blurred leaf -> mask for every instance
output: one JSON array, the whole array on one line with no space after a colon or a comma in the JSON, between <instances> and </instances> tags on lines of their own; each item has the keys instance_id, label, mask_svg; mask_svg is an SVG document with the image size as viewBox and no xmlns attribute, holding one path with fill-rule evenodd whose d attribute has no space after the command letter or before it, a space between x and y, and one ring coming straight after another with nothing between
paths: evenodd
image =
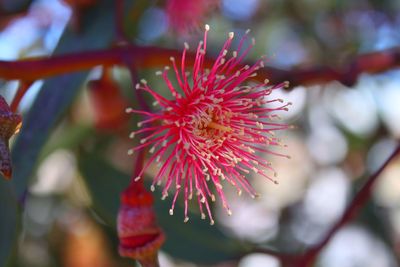
<instances>
[{"instance_id":1,"label":"blurred leaf","mask_svg":"<svg viewBox=\"0 0 400 267\"><path fill-rule=\"evenodd\" d=\"M14 192L11 183L6 181L0 174L0 210L1 214L0 219L0 266L6 266L9 259L12 251L16 244L17 234L17 204Z\"/></svg>"},{"instance_id":2,"label":"blurred leaf","mask_svg":"<svg viewBox=\"0 0 400 267\"><path fill-rule=\"evenodd\" d=\"M159 222L167 236L167 241L163 248L163 250L175 257L189 261L200 263L206 263L211 264L236 258L243 253L244 249L242 245L237 241L228 237L215 226L211 226L205 221L198 219L199 215L191 214L189 223L183 223L183 209L178 205L175 209L176 216L170 216L168 213L171 203L155 198L155 208ZM89 190L91 192L94 208L97 213L101 217L115 229L116 219L120 202L119 197L120 192L129 184L130 176L117 170L94 153L92 154L83 154L79 161L79 167Z\"/></svg>"},{"instance_id":3,"label":"blurred leaf","mask_svg":"<svg viewBox=\"0 0 400 267\"><path fill-rule=\"evenodd\" d=\"M22 12L28 9L32 1L33 0L0 0L0 14L10 14L15 13Z\"/></svg>"},{"instance_id":4,"label":"blurred leaf","mask_svg":"<svg viewBox=\"0 0 400 267\"><path fill-rule=\"evenodd\" d=\"M91 126L87 125L68 125L68 127L64 127L61 129L57 129L53 134L52 138L47 142L42 151L40 155L40 160L45 158L54 151L58 149L73 149L80 145L86 139L91 137L95 134L94 130Z\"/></svg>"},{"instance_id":5,"label":"blurred leaf","mask_svg":"<svg viewBox=\"0 0 400 267\"><path fill-rule=\"evenodd\" d=\"M395 246L396 241L393 235L393 228L391 227L389 210L386 209L376 204L373 198L370 198L365 204L355 219L359 222L374 235L380 239L383 242L390 248L396 247ZM353 185L352 192L353 197L357 196L356 195L365 183L368 177L362 177L355 180ZM399 264L399 258L393 255L393 259L395 259ZM393 250L390 250L390 253L393 253Z\"/></svg>"},{"instance_id":6,"label":"blurred leaf","mask_svg":"<svg viewBox=\"0 0 400 267\"><path fill-rule=\"evenodd\" d=\"M389 230L390 223L389 219L388 214L385 214L387 211L381 208L377 207L373 201L368 201L365 206L361 211L359 217L360 220L364 221L364 225L368 227L371 231L382 239L388 246L393 246L393 238Z\"/></svg>"},{"instance_id":7,"label":"blurred leaf","mask_svg":"<svg viewBox=\"0 0 400 267\"><path fill-rule=\"evenodd\" d=\"M88 154L82 153L79 159L79 168L86 184L91 194L93 203L93 208L101 217L104 221L115 229L116 227L116 219L119 207L120 199L119 197L121 192L128 186L130 178L129 176L113 168L105 161L94 154Z\"/></svg>"},{"instance_id":8,"label":"blurred leaf","mask_svg":"<svg viewBox=\"0 0 400 267\"><path fill-rule=\"evenodd\" d=\"M38 158L40 151L47 140L51 131L75 98L87 76L87 72L80 72L78 73L68 74L48 79L44 83L29 113L24 119L23 126L13 150L13 157L14 177L13 181L17 195L21 195L27 186L27 183L31 176ZM113 12L109 12L113 7L113 1L104 0L98 2L99 4L86 12L82 24L82 30L78 35L68 30L65 31L54 54L62 54L74 51L78 51L94 49L104 47L111 42L113 34Z\"/></svg>"},{"instance_id":9,"label":"blurred leaf","mask_svg":"<svg viewBox=\"0 0 400 267\"><path fill-rule=\"evenodd\" d=\"M396 245L396 239L393 235L393 228L391 227L390 216L389 211L383 207L379 207L371 198L360 212L359 218L363 223L373 234L379 238L390 248L394 248ZM393 257L397 262L397 264L400 264L398 256L397 258L394 253ZM390 252L394 252L393 250L389 250Z\"/></svg>"},{"instance_id":10,"label":"blurred leaf","mask_svg":"<svg viewBox=\"0 0 400 267\"><path fill-rule=\"evenodd\" d=\"M167 242L162 249L174 256L188 261L205 264L211 264L239 258L239 256L243 254L245 250L244 246L238 241L227 236L216 226L210 226L207 221L200 220L198 214L189 214L190 220L187 224L183 222L183 218L184 210L178 205L175 209L176 215L170 216L168 213L170 206L170 201L163 201L159 200L155 203L158 219L167 236Z\"/></svg>"}]
</instances>

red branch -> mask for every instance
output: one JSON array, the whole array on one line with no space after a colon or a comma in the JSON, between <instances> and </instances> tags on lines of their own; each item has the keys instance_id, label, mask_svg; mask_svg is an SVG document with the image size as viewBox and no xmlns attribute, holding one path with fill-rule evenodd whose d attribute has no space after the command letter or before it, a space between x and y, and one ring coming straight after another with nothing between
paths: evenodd
<instances>
[{"instance_id":1,"label":"red branch","mask_svg":"<svg viewBox=\"0 0 400 267\"><path fill-rule=\"evenodd\" d=\"M365 204L368 200L371 194L372 189L376 181L381 174L388 165L397 157L400 152L400 143L394 151L382 165L375 173L371 175L367 181L356 195L342 216L333 226L325 237L316 245L307 251L302 257L302 261L293 266L296 267L305 267L310 266L315 259L319 253L326 245L340 228L349 222L358 212Z\"/></svg>"},{"instance_id":2,"label":"red branch","mask_svg":"<svg viewBox=\"0 0 400 267\"><path fill-rule=\"evenodd\" d=\"M169 58L172 56L180 59L180 51L169 49L154 47L128 46L122 46L103 50L75 53L58 56L54 56L50 58L34 58L26 60L16 61L0 61L0 78L10 80L14 79L28 81L33 81L70 72L79 71L89 69L99 65L109 66L114 65L124 65L127 56L131 58L137 68L162 67L170 63ZM262 81L267 78L273 83L285 81L289 81L292 86L316 84L335 80L339 81L346 85L353 85L361 73L379 73L400 66L400 46L392 49L366 54L360 55L351 60L346 64L336 68L328 66L317 66L290 70L286 70L270 67L266 67L259 70L257 75L254 79ZM194 58L194 54L190 53L187 59L189 64L193 62ZM213 64L213 58L207 58L205 64L209 66Z\"/></svg>"},{"instance_id":3,"label":"red branch","mask_svg":"<svg viewBox=\"0 0 400 267\"><path fill-rule=\"evenodd\" d=\"M115 9L115 19L114 17L115 25L115 38L117 42L128 42L128 38L125 36L124 27L124 0L116 0L114 1Z\"/></svg>"},{"instance_id":4,"label":"red branch","mask_svg":"<svg viewBox=\"0 0 400 267\"><path fill-rule=\"evenodd\" d=\"M28 90L32 84L31 82L21 82L15 96L14 97L10 106L12 112L17 112L18 107L20 102L25 94Z\"/></svg>"},{"instance_id":5,"label":"red branch","mask_svg":"<svg viewBox=\"0 0 400 267\"><path fill-rule=\"evenodd\" d=\"M373 186L378 178L384 170L400 153L400 142L394 151L376 172L371 175L361 189L355 196L342 216L333 226L322 240L317 244L309 249L302 255L289 255L266 249L258 248L252 251L253 252L265 253L277 257L285 266L292 267L308 267L312 265L322 249L326 246L339 229L351 221L352 219L366 203L370 197Z\"/></svg>"}]
</instances>

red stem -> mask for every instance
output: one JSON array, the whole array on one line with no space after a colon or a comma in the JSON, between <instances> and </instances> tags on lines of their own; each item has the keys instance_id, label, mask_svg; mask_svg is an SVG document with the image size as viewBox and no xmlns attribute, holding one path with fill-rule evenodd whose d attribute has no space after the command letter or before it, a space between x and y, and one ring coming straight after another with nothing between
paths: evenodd
<instances>
[{"instance_id":1,"label":"red stem","mask_svg":"<svg viewBox=\"0 0 400 267\"><path fill-rule=\"evenodd\" d=\"M128 46L122 46L103 50L82 52L69 54L47 58L40 58L17 61L0 61L0 78L11 80L13 79L34 81L52 76L75 71L79 71L91 68L95 66L102 65L108 66L113 65L124 65L128 56L136 68L161 67L170 64L169 58L173 56L180 59L180 51L169 49L154 47ZM337 68L326 66L318 66L289 70L284 70L271 67L266 67L259 70L259 74L254 79L262 81L266 78L270 79L272 83L278 83L286 80L290 82L292 86L314 84L336 80L341 82L346 85L353 85L361 73L376 73L385 71L400 66L400 47L361 55L351 60L346 64ZM194 53L188 54L188 64L193 63L194 57ZM205 66L210 66L214 62L212 58L207 58L205 62Z\"/></svg>"},{"instance_id":2,"label":"red stem","mask_svg":"<svg viewBox=\"0 0 400 267\"><path fill-rule=\"evenodd\" d=\"M322 240L316 245L310 248L302 255L285 254L270 250L261 248L254 249L251 253L258 252L268 254L277 257L285 266L296 267L310 267L314 262L321 251L328 243L341 227L342 227L352 220L352 219L366 203L370 197L373 186L378 178L384 170L400 153L400 142L394 151L376 172L371 175L361 189L355 196L342 216L333 226Z\"/></svg>"},{"instance_id":3,"label":"red stem","mask_svg":"<svg viewBox=\"0 0 400 267\"><path fill-rule=\"evenodd\" d=\"M114 1L115 5L115 29L116 41L119 42L128 42L128 40L125 35L124 28L124 22L123 24L124 18L124 0L116 0Z\"/></svg>"},{"instance_id":4,"label":"red stem","mask_svg":"<svg viewBox=\"0 0 400 267\"><path fill-rule=\"evenodd\" d=\"M138 81L137 72L135 67L134 62L129 56L127 56L125 62L127 69L128 69L131 76L132 87L134 91L136 98L137 101L141 108L141 109L146 111L151 112L151 110L145 99L143 95L143 91L142 90L138 90L135 88L136 84Z\"/></svg>"},{"instance_id":5,"label":"red stem","mask_svg":"<svg viewBox=\"0 0 400 267\"><path fill-rule=\"evenodd\" d=\"M397 157L400 152L400 142L397 147L394 151L376 172L370 176L359 192L356 195L342 216L333 226L325 237L318 244L311 248L301 257L301 261L293 266L298 267L304 267L311 266L315 259L318 255L320 251L324 248L334 235L339 229L350 221L359 211L363 207L370 197L371 192L374 185L376 181L380 175L389 164L391 162Z\"/></svg>"},{"instance_id":6,"label":"red stem","mask_svg":"<svg viewBox=\"0 0 400 267\"><path fill-rule=\"evenodd\" d=\"M20 102L25 94L28 90L32 84L31 82L21 82L15 96L14 97L11 103L10 108L12 112L16 113Z\"/></svg>"},{"instance_id":7,"label":"red stem","mask_svg":"<svg viewBox=\"0 0 400 267\"><path fill-rule=\"evenodd\" d=\"M138 149L137 155L135 160L135 164L133 167L132 178L129 186L133 186L138 183L138 182L135 181L134 182L134 178L138 176L141 171L143 167L145 154L145 150L144 149L140 149L139 151ZM143 179L140 180L142 181L138 181L142 183L143 183Z\"/></svg>"}]
</instances>

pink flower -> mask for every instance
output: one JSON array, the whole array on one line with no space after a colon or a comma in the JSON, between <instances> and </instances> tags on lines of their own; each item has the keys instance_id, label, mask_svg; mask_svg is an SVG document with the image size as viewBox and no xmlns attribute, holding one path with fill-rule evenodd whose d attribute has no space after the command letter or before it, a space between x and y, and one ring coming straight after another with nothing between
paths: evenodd
<instances>
[{"instance_id":1,"label":"pink flower","mask_svg":"<svg viewBox=\"0 0 400 267\"><path fill-rule=\"evenodd\" d=\"M209 26L206 25L204 39L198 44L191 76L187 71L185 60L189 48L186 43L182 54L181 65L177 64L175 59L171 58L173 68L179 89L174 87L167 75L169 68L155 73L162 76L173 98L168 99L153 91L144 79L135 88L147 91L154 97L155 103L161 107L160 111L155 113L128 108L126 112L144 115L146 119L137 124L142 128L130 134L132 138L137 134L147 134L136 147L129 150L128 155L148 146L151 156L135 180L139 180L151 163L158 163L160 168L153 181L152 190L163 182L162 199L166 198L170 191L174 191L170 214L173 214L178 195L182 192L184 197L185 221L188 221L188 200L197 199L203 220L208 213L212 225L214 222L210 207L209 201L215 201L214 188L228 214L231 213L223 191L223 184L230 184L236 188L239 195L245 190L253 197L257 195L245 176L251 172L276 183L274 179L276 174L269 161L259 154L264 153L288 157L271 150L272 146L282 146L279 139L274 136L275 131L289 128L286 124L272 122L279 117L275 112L287 110L289 103L284 104L282 100L268 98L273 90L287 86L287 82L272 86L267 84L269 80L257 85L245 83L251 78L257 75L256 71L263 66L263 59L258 60L253 66L243 65L242 61L252 47L254 42L247 48L242 49L248 37L247 33L240 41L237 51L232 51L232 57L227 56L234 36L231 32L211 69L204 69L204 63Z\"/></svg>"},{"instance_id":2,"label":"pink flower","mask_svg":"<svg viewBox=\"0 0 400 267\"><path fill-rule=\"evenodd\" d=\"M219 5L219 0L168 0L167 3L166 10L171 28L181 34L187 34L188 32L198 28L208 13Z\"/></svg>"}]
</instances>

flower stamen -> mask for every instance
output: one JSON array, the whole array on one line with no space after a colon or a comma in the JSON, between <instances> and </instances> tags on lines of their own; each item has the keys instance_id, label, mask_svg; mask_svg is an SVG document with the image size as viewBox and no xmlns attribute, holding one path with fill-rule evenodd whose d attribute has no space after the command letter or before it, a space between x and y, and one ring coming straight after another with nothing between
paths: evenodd
<instances>
[{"instance_id":1,"label":"flower stamen","mask_svg":"<svg viewBox=\"0 0 400 267\"><path fill-rule=\"evenodd\" d=\"M211 128L225 132L231 132L232 130L232 128L230 127L219 124L213 121L212 121L206 126L210 128Z\"/></svg>"},{"instance_id":2,"label":"flower stamen","mask_svg":"<svg viewBox=\"0 0 400 267\"><path fill-rule=\"evenodd\" d=\"M135 148L129 149L129 155L145 147L149 148L151 156L139 174L140 177L152 163L156 163L160 168L152 183L159 185L163 180L162 200L168 196L168 190L175 188L170 212L172 216L178 196L184 196L184 222L188 221L189 200L197 200L201 216L204 220L206 213L210 220L210 224L214 224L211 209L211 202L215 202L217 196L228 214L232 213L226 200L223 189L227 185L232 185L240 196L243 190L253 197L258 195L244 176L251 173L277 183L273 178L276 174L270 163L260 154L267 154L284 157L289 157L272 149L283 147L282 143L275 135L274 131L288 129L288 125L275 122L280 118L274 113L286 111L290 103L282 104L283 100L270 98L271 91L288 86L286 82L275 85L268 85L268 79L257 85L247 83L263 65L264 57L252 65L244 65L243 60L255 42L245 45L248 32L242 37L236 50L229 59L229 50L235 34L230 33L213 66L208 69L205 65L205 56L207 49L207 37L210 27L206 25L203 41L198 44L191 75L187 75L186 53L189 48L185 42L180 62L171 57L172 65L177 84L172 83L167 76L166 70L160 73L172 98L168 99L152 90L144 79L137 87L151 94L158 104L160 111L155 113L134 110L130 107L126 112L147 116L137 124L141 129L132 133L131 138L140 133L147 133ZM212 189L217 190L215 196Z\"/></svg>"}]
</instances>

